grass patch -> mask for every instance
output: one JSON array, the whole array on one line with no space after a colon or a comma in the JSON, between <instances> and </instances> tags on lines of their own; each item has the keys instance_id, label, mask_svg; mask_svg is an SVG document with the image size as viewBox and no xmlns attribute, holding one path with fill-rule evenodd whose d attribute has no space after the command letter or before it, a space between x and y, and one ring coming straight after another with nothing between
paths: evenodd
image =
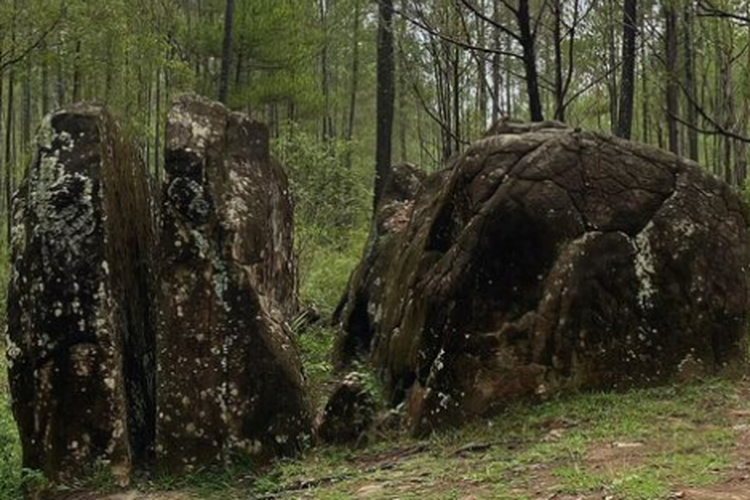
<instances>
[{"instance_id":1,"label":"grass patch","mask_svg":"<svg viewBox=\"0 0 750 500\"><path fill-rule=\"evenodd\" d=\"M21 499L20 487L22 483L21 454L18 432L11 412L7 380L7 373L3 342L0 342L0 459L0 498L7 500Z\"/></svg>"},{"instance_id":2,"label":"grass patch","mask_svg":"<svg viewBox=\"0 0 750 500\"><path fill-rule=\"evenodd\" d=\"M378 442L362 451L327 449L312 450L298 461L278 463L258 479L247 493L259 495L288 490L289 498L352 498L366 490L369 498L389 498L396 493L400 498L438 499L449 498L456 492L470 493L477 498L536 498L541 487L550 494L582 495L600 492L622 500L660 499L676 488L704 486L715 483L732 465L731 453L736 437L727 416L728 410L743 404L737 397L737 387L731 382L711 380L696 385L636 390L617 394L581 394L557 398L539 405L518 404L492 419L475 422L461 429L436 435L423 442L404 437ZM597 447L615 448L616 443L635 443L643 448L633 460L613 459L598 466L590 452ZM421 446L425 451L405 458L387 459L389 451ZM462 452L468 443L488 445L480 452ZM303 494L294 487L305 482L316 486ZM369 458L379 454L385 457L380 462ZM631 453L624 444L624 457Z\"/></svg>"},{"instance_id":3,"label":"grass patch","mask_svg":"<svg viewBox=\"0 0 750 500\"><path fill-rule=\"evenodd\" d=\"M307 306L312 306L319 310L325 318L329 318L339 301L346 286L351 272L360 261L368 236L367 228L363 226L350 232L344 237L344 241L333 244L304 244L308 240L322 240L322 236L317 234L315 228L307 228L301 227L298 231L305 234L298 235L298 244L300 283L300 301Z\"/></svg>"}]
</instances>

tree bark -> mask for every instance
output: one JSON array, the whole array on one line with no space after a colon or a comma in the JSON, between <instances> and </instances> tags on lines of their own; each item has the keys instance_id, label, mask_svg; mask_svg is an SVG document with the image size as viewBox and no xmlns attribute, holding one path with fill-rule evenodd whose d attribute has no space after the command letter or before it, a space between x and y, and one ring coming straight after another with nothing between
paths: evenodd
<instances>
[{"instance_id":1,"label":"tree bark","mask_svg":"<svg viewBox=\"0 0 750 500\"><path fill-rule=\"evenodd\" d=\"M392 147L392 138L394 111L394 96L395 90L394 71L393 12L394 14L393 0L379 0L379 17L377 35L377 61L376 132L376 162L374 204L376 208L381 197L384 184L391 169Z\"/></svg>"},{"instance_id":2,"label":"tree bark","mask_svg":"<svg viewBox=\"0 0 750 500\"><path fill-rule=\"evenodd\" d=\"M690 100L694 102L697 97L696 92L695 63L693 43L694 15L694 6L692 0L689 0L685 13L684 27L685 85L686 92L689 93ZM695 107L692 103L688 102L686 112L686 118L689 125L687 128L687 134L689 157L695 161L699 160L699 148L697 126L697 113Z\"/></svg>"},{"instance_id":3,"label":"tree bark","mask_svg":"<svg viewBox=\"0 0 750 500\"><path fill-rule=\"evenodd\" d=\"M627 139L631 138L632 130L634 99L635 79L636 45L637 28L636 24L637 14L637 0L625 0L623 8L623 29L621 85L617 124L614 135Z\"/></svg>"},{"instance_id":4,"label":"tree bark","mask_svg":"<svg viewBox=\"0 0 750 500\"><path fill-rule=\"evenodd\" d=\"M355 7L353 19L352 44L351 79L350 84L349 105L348 122L346 132L346 136L347 142L351 142L353 138L356 114L356 104L359 81L359 67L360 63L359 56L359 38L361 19L361 0L355 0ZM350 165L350 154L348 155L347 165Z\"/></svg>"},{"instance_id":5,"label":"tree bark","mask_svg":"<svg viewBox=\"0 0 750 500\"><path fill-rule=\"evenodd\" d=\"M678 18L677 13L673 6L667 4L664 8L664 12L666 23L666 61L667 77L666 94L668 137L668 146L670 151L676 154L680 155L679 133L677 119L679 115L679 93L678 70L678 41L677 30Z\"/></svg>"},{"instance_id":6,"label":"tree bark","mask_svg":"<svg viewBox=\"0 0 750 500\"><path fill-rule=\"evenodd\" d=\"M532 28L529 6L529 0L519 0L518 7L515 12L517 19L519 30L519 42L523 50L523 61L525 72L527 91L529 102L529 112L531 121L539 122L544 120L543 110L539 88L539 81L538 72L536 64L536 34Z\"/></svg>"},{"instance_id":7,"label":"tree bark","mask_svg":"<svg viewBox=\"0 0 750 500\"><path fill-rule=\"evenodd\" d=\"M220 102L227 104L229 85L229 77L231 64L233 33L234 5L234 0L226 0L226 6L224 22L224 34L222 50L222 62L219 86L219 91L218 98Z\"/></svg>"},{"instance_id":8,"label":"tree bark","mask_svg":"<svg viewBox=\"0 0 750 500\"><path fill-rule=\"evenodd\" d=\"M565 122L564 84L563 80L562 31L562 0L555 0L552 5L553 15L553 34L555 78L554 94L555 100L555 106L554 119Z\"/></svg>"},{"instance_id":9,"label":"tree bark","mask_svg":"<svg viewBox=\"0 0 750 500\"><path fill-rule=\"evenodd\" d=\"M492 58L492 99L493 103L492 114L492 123L497 122L503 111L501 102L502 96L502 84L501 61L501 54L495 53ZM492 18L496 24L493 33L493 45L498 50L502 49L502 41L501 32L497 25L500 21L500 0L493 0L493 11Z\"/></svg>"}]
</instances>

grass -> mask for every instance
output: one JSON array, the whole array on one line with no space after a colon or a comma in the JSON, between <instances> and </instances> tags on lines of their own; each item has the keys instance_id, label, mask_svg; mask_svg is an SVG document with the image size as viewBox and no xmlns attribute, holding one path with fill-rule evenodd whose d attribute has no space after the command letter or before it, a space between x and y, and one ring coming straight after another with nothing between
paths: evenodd
<instances>
[{"instance_id":1,"label":"grass","mask_svg":"<svg viewBox=\"0 0 750 500\"><path fill-rule=\"evenodd\" d=\"M324 316L329 318L341 298L343 292L346 288L350 273L360 261L368 237L367 228L363 226L346 235L337 237L337 239L344 239L336 244L321 244L320 240L326 239L316 233L314 228L300 228L299 233L315 233L314 237L298 235L298 246L300 281L300 300L306 306L312 306L319 310ZM313 244L304 242L308 240L318 240Z\"/></svg>"},{"instance_id":2,"label":"grass","mask_svg":"<svg viewBox=\"0 0 750 500\"><path fill-rule=\"evenodd\" d=\"M7 373L4 352L0 357L0 499L7 500L21 499L20 491L21 479L21 453L17 431L11 412L7 382ZM0 342L0 347L4 346Z\"/></svg>"},{"instance_id":3,"label":"grass","mask_svg":"<svg viewBox=\"0 0 750 500\"><path fill-rule=\"evenodd\" d=\"M732 456L736 438L727 409L748 404L737 397L738 387L732 383L713 380L690 386L638 390L621 394L582 394L555 399L537 406L519 405L493 419L474 423L460 430L436 435L425 441L416 441L402 437L380 440L364 450L325 448L311 450L299 460L279 462L246 489L230 488L219 495L225 497L243 497L290 491L288 498L351 498L366 491L369 498L387 498L397 490L399 498L452 498L453 492L470 493L477 498L535 498L540 487L550 494L583 495L589 493L604 493L623 500L660 499L678 488L707 486L719 480L733 465ZM393 451L416 446L423 451L403 458ZM468 443L478 443L479 452L460 452ZM304 492L294 490L306 482L317 486ZM608 453L604 460L594 458L598 450Z\"/></svg>"}]
</instances>

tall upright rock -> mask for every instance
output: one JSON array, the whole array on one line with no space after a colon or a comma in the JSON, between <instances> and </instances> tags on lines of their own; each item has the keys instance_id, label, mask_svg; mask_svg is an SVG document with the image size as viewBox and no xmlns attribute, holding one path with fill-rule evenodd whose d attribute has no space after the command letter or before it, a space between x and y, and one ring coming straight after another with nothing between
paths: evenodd
<instances>
[{"instance_id":1,"label":"tall upright rock","mask_svg":"<svg viewBox=\"0 0 750 500\"><path fill-rule=\"evenodd\" d=\"M133 466L147 461L154 432L154 335L151 305L151 256L153 229L146 169L109 114L98 106L80 103L48 116L40 128L35 158L13 202L12 263L8 294L9 369L13 411L18 424L22 443L24 467L40 470L53 480L65 480L85 474L92 467L105 463L116 477L125 483Z\"/></svg>"},{"instance_id":2,"label":"tall upright rock","mask_svg":"<svg viewBox=\"0 0 750 500\"><path fill-rule=\"evenodd\" d=\"M166 176L163 193L160 259L162 267L159 300L157 457L162 468L175 472L190 471L197 467L224 462L239 453L260 460L295 451L311 428L311 417L304 391L304 381L297 345L284 320L295 311L297 279L292 236L293 209L287 180L281 166L270 157L267 128L243 115L229 112L224 106L193 96L183 96L172 106L167 125Z\"/></svg>"}]
</instances>

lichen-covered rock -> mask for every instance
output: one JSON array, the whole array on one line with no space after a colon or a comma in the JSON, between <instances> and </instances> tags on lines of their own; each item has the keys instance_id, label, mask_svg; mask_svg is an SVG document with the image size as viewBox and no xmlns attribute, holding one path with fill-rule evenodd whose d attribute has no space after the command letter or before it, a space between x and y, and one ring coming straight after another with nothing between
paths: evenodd
<instances>
[{"instance_id":1,"label":"lichen-covered rock","mask_svg":"<svg viewBox=\"0 0 750 500\"><path fill-rule=\"evenodd\" d=\"M270 158L267 128L241 114L229 112L220 104L192 96L183 96L173 105L167 122L166 179L164 183L160 259L162 265L159 296L157 459L162 468L176 473L226 461L236 454L248 455L259 461L296 450L312 428L297 345L285 322L296 310L296 271L292 234L293 210L286 177L280 165Z\"/></svg>"},{"instance_id":2,"label":"lichen-covered rock","mask_svg":"<svg viewBox=\"0 0 750 500\"><path fill-rule=\"evenodd\" d=\"M415 432L424 432L493 411L511 401L570 389L617 388L680 379L687 367L711 374L744 363L747 351L749 242L747 210L738 194L693 163L656 149L599 134L572 130L559 124L525 125L508 123L473 145L451 167L426 179L409 212L407 224L393 224L390 233L377 229L360 266L353 275L339 318L346 331L338 346L344 362L363 348L383 379L394 404L405 399Z\"/></svg>"},{"instance_id":3,"label":"lichen-covered rock","mask_svg":"<svg viewBox=\"0 0 750 500\"><path fill-rule=\"evenodd\" d=\"M383 278L391 261L387 258L381 258L382 254L392 256L396 254L400 236L410 219L416 197L426 176L425 173L412 164L405 163L393 166L391 173L385 183L378 209L375 213L369 239L362 262L352 274L345 294L334 312L334 323L341 324L348 335L338 336L334 350L334 356L337 367L342 370L353 359L364 357L368 353L372 339L372 335L376 330L372 323L379 317L378 311L372 308L383 302L384 284Z\"/></svg>"},{"instance_id":4,"label":"lichen-covered rock","mask_svg":"<svg viewBox=\"0 0 750 500\"><path fill-rule=\"evenodd\" d=\"M95 105L79 104L47 116L40 129L35 157L13 202L12 264L8 295L8 359L13 411L20 431L24 467L39 470L52 480L67 480L85 473L95 466L107 465L121 482L126 482L132 466L147 461L154 432L153 354L154 334L150 303L150 272L153 229L146 169L107 112Z\"/></svg>"},{"instance_id":5,"label":"lichen-covered rock","mask_svg":"<svg viewBox=\"0 0 750 500\"><path fill-rule=\"evenodd\" d=\"M376 403L372 394L364 382L364 376L356 372L348 374L336 385L316 423L316 434L319 440L326 443L343 444L357 444L363 437L374 421L375 417Z\"/></svg>"}]
</instances>

